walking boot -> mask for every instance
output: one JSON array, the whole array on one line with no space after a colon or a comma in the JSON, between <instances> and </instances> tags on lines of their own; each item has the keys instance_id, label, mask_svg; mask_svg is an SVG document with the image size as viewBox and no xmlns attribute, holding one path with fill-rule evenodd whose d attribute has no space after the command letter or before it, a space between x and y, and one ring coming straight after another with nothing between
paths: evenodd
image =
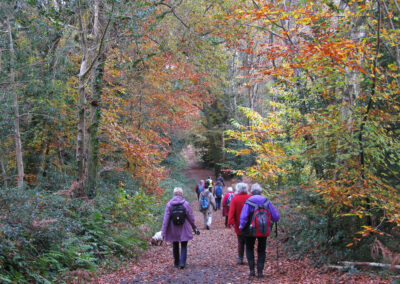
<instances>
[{"instance_id":1,"label":"walking boot","mask_svg":"<svg viewBox=\"0 0 400 284\"><path fill-rule=\"evenodd\" d=\"M238 257L237 264L239 265L243 265L244 264L243 257Z\"/></svg>"},{"instance_id":2,"label":"walking boot","mask_svg":"<svg viewBox=\"0 0 400 284\"><path fill-rule=\"evenodd\" d=\"M255 267L254 260L248 260L248 261L250 272L249 276L252 277L250 276L255 276Z\"/></svg>"},{"instance_id":3,"label":"walking boot","mask_svg":"<svg viewBox=\"0 0 400 284\"><path fill-rule=\"evenodd\" d=\"M264 263L260 264L261 263L257 263L257 277L260 278L264 278L265 276L263 274Z\"/></svg>"}]
</instances>

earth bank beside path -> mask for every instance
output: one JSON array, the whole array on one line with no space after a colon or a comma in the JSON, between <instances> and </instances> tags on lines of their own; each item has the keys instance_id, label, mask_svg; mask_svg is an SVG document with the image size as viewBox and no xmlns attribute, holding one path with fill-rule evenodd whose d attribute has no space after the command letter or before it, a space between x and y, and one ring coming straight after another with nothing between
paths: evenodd
<instances>
[{"instance_id":1,"label":"earth bank beside path","mask_svg":"<svg viewBox=\"0 0 400 284\"><path fill-rule=\"evenodd\" d=\"M229 229L225 228L221 210L214 212L210 231L205 229L203 223L203 214L199 212L198 200L191 203L196 223L201 233L199 236L195 235L192 241L188 242L188 252L186 268L181 270L173 267L172 244L164 242L162 246L150 247L137 261L129 263L124 267L115 272L103 275L93 281L93 283L214 283L346 283L391 283L387 281L373 278L366 273L355 275L350 275L335 271L328 271L313 267L308 259L299 260L295 258L290 258L285 254L281 243L270 237L267 243L267 259L264 270L265 279L252 278L248 277L249 270L247 265L237 265L237 242L236 235ZM211 171L198 168L193 168L183 172L189 177L197 181L213 175ZM279 259L276 259L276 245L279 245ZM231 185L231 181L227 181L227 186Z\"/></svg>"}]
</instances>

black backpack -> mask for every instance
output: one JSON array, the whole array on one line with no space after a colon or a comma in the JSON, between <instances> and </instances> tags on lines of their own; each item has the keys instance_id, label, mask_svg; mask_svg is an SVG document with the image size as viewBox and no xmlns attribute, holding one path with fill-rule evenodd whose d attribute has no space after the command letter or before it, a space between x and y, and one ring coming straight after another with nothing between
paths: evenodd
<instances>
[{"instance_id":1,"label":"black backpack","mask_svg":"<svg viewBox=\"0 0 400 284\"><path fill-rule=\"evenodd\" d=\"M172 205L171 213L170 217L175 225L183 225L185 221L186 217L186 210L182 202L181 204L176 204Z\"/></svg>"}]
</instances>

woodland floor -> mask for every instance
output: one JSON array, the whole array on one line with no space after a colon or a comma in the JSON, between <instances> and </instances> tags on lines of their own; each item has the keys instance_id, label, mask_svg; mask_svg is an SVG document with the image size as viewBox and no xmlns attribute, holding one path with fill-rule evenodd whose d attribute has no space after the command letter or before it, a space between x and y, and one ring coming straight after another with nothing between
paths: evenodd
<instances>
[{"instance_id":1,"label":"woodland floor","mask_svg":"<svg viewBox=\"0 0 400 284\"><path fill-rule=\"evenodd\" d=\"M246 261L244 265L237 265L237 241L235 233L225 227L221 211L214 212L212 225L210 230L205 230L203 223L203 217L198 208L198 202L194 201L192 205L197 226L201 232L200 236L195 235L193 240L188 242L188 252L186 268L182 270L173 267L172 244L164 242L162 246L151 246L137 261L129 263L124 267L112 273L102 275L91 283L119 283L123 284L132 283L347 283L389 283L391 282L365 272L351 274L314 267L309 259L299 259L295 257L289 257L285 252L284 244L278 243L274 237L269 237L267 245L267 258L264 271L266 278L261 280L255 277L249 278L249 270ZM191 169L184 171L187 176L196 180L203 179L212 174L209 170L198 168L194 162ZM277 244L279 249L279 259L276 258L277 254L276 248ZM229 180L228 185L233 183Z\"/></svg>"}]
</instances>

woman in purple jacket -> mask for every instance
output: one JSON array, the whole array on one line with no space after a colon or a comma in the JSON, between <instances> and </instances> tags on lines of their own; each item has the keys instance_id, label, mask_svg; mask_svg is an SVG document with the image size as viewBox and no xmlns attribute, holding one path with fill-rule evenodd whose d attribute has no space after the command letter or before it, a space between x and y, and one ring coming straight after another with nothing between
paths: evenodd
<instances>
[{"instance_id":1,"label":"woman in purple jacket","mask_svg":"<svg viewBox=\"0 0 400 284\"><path fill-rule=\"evenodd\" d=\"M193 212L190 205L183 197L183 191L181 187L176 187L173 192L174 196L167 204L165 210L162 228L162 236L165 241L172 242L173 248L174 266L182 269L186 266L187 246L188 241L193 239L192 228L196 234L200 234L195 223ZM185 217L181 224L176 224L175 215L183 216ZM181 253L179 253L179 242L181 245Z\"/></svg>"},{"instance_id":2,"label":"woman in purple jacket","mask_svg":"<svg viewBox=\"0 0 400 284\"><path fill-rule=\"evenodd\" d=\"M258 251L257 268L257 277L261 278L264 277L263 272L266 255L266 243L267 237L260 237L246 236L244 228L245 229L250 221L254 211L254 207L246 203L245 203L242 209L240 217L240 224L239 229L242 230L242 234L245 238L246 250L246 255L250 271L250 276L255 276L255 272L254 247L256 239L258 240L257 253ZM251 186L251 192L252 196L247 200L262 206L262 204L268 199L261 195L262 189L260 185L256 183ZM271 202L268 202L267 209L270 213L272 222L278 222L280 218L278 211L274 207Z\"/></svg>"}]
</instances>

